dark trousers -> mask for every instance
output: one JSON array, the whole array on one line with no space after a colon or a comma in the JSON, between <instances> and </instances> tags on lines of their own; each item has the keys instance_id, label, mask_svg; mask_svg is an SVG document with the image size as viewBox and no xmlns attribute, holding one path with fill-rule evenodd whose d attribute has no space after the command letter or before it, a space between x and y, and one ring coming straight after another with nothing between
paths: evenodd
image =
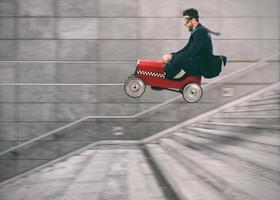
<instances>
[{"instance_id":1,"label":"dark trousers","mask_svg":"<svg viewBox=\"0 0 280 200\"><path fill-rule=\"evenodd\" d=\"M197 66L195 66L194 60L190 58L191 59L188 59L179 54L180 55L174 55L171 61L167 63L166 63L165 67L166 77L168 79L172 79L182 70L184 70L187 74L192 75L200 75L199 70Z\"/></svg>"}]
</instances>

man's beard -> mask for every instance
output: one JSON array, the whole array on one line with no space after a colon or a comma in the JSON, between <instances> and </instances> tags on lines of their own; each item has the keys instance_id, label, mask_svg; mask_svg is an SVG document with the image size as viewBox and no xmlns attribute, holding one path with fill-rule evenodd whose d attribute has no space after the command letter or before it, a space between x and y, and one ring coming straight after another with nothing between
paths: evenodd
<instances>
[{"instance_id":1,"label":"man's beard","mask_svg":"<svg viewBox=\"0 0 280 200\"><path fill-rule=\"evenodd\" d=\"M188 27L189 32L192 32L193 30L193 25L189 26L186 25L187 29Z\"/></svg>"}]
</instances>

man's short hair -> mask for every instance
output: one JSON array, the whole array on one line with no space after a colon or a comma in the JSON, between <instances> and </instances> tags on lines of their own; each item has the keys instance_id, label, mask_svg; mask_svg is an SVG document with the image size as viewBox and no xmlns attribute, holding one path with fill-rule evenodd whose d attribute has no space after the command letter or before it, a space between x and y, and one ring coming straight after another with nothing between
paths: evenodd
<instances>
[{"instance_id":1,"label":"man's short hair","mask_svg":"<svg viewBox=\"0 0 280 200\"><path fill-rule=\"evenodd\" d=\"M188 16L190 19L195 18L197 21L199 18L199 14L197 10L193 8L189 8L191 9L187 9L183 11L183 16Z\"/></svg>"}]
</instances>

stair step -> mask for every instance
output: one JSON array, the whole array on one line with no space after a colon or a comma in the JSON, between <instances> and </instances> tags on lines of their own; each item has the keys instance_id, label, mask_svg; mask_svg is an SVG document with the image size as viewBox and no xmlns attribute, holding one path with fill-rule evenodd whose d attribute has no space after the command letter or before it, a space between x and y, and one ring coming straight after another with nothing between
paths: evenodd
<instances>
[{"instance_id":1,"label":"stair step","mask_svg":"<svg viewBox=\"0 0 280 200\"><path fill-rule=\"evenodd\" d=\"M279 189L279 185L272 181L268 180L264 181L263 178L258 176L258 174L254 174L249 171L241 170L235 168L231 165L226 164L223 160L217 159L208 155L208 152L203 152L194 150L175 141L171 139L161 139L162 145L168 152L185 164L185 168L192 164L194 173L198 173L205 177L203 178L213 184L219 189L221 194L222 193L228 197L224 199L275 199L280 193Z\"/></svg>"},{"instance_id":2,"label":"stair step","mask_svg":"<svg viewBox=\"0 0 280 200\"><path fill-rule=\"evenodd\" d=\"M276 108L264 108L266 109L260 108L252 108L248 109L246 108L240 109L234 108L236 109L227 110L222 112L221 114L227 115L226 114L234 116L240 116L255 115L274 115L278 116L280 112L280 109Z\"/></svg>"},{"instance_id":3,"label":"stair step","mask_svg":"<svg viewBox=\"0 0 280 200\"><path fill-rule=\"evenodd\" d=\"M127 180L128 194L129 198L127 199L136 200L155 200L162 199L162 200L166 199L163 194L159 186L156 181L151 169L147 163L146 159L144 157L142 151L138 150L131 150L128 152L126 165L127 167Z\"/></svg>"},{"instance_id":4,"label":"stair step","mask_svg":"<svg viewBox=\"0 0 280 200\"><path fill-rule=\"evenodd\" d=\"M182 165L173 157L168 154L160 145L156 144L147 144L146 146L152 157L154 159L162 173L174 190L180 199L184 200L213 199L217 200L224 199L223 195L222 195L215 189L204 180L194 175L193 172L188 170Z\"/></svg>"},{"instance_id":5,"label":"stair step","mask_svg":"<svg viewBox=\"0 0 280 200\"><path fill-rule=\"evenodd\" d=\"M251 142L259 144L259 145L272 146L276 148L280 148L280 139L278 135L267 133L260 134L250 133L244 133L237 131L236 132L232 131L228 131L205 128L191 127L186 130L187 131L196 131L202 133L209 134L207 135L212 135L220 137L224 137L238 140L242 140L243 143L244 141L246 145Z\"/></svg>"},{"instance_id":6,"label":"stair step","mask_svg":"<svg viewBox=\"0 0 280 200\"><path fill-rule=\"evenodd\" d=\"M96 154L88 159L87 163L85 163L79 172L74 179L70 182L68 187L64 191L61 195L61 199L73 199L75 200L89 198L87 199L94 198L96 194L100 194L105 189L105 182L108 171L108 166L111 166L113 158L117 156L118 150L115 149L111 150L98 149Z\"/></svg>"},{"instance_id":7,"label":"stair step","mask_svg":"<svg viewBox=\"0 0 280 200\"><path fill-rule=\"evenodd\" d=\"M75 200L84 199L98 199L101 195L103 199L125 199L127 198L135 200L145 199L150 200L164 200L166 199L159 186L152 170L149 166L145 158L141 149L131 148L116 148L108 149L101 146L96 149L89 149L77 155L73 156L47 167L37 171L31 174L0 187L1 200L18 199L22 199L23 195L27 199L37 199L38 195L42 199L71 199Z\"/></svg>"},{"instance_id":8,"label":"stair step","mask_svg":"<svg viewBox=\"0 0 280 200\"><path fill-rule=\"evenodd\" d=\"M255 115L257 116L214 116L209 120L207 121L212 122L230 123L238 123L259 124L271 125L275 125L279 124L280 117L259 116Z\"/></svg>"},{"instance_id":9,"label":"stair step","mask_svg":"<svg viewBox=\"0 0 280 200\"><path fill-rule=\"evenodd\" d=\"M272 111L280 111L279 105L278 107L273 106L275 105L269 106L269 104L267 108L241 108L235 107L231 109L223 111L223 113L239 112L257 112Z\"/></svg>"},{"instance_id":10,"label":"stair step","mask_svg":"<svg viewBox=\"0 0 280 200\"><path fill-rule=\"evenodd\" d=\"M280 95L280 91L278 89L274 89L270 91L268 91L266 92L260 95L260 96L264 97L274 95Z\"/></svg>"},{"instance_id":11,"label":"stair step","mask_svg":"<svg viewBox=\"0 0 280 200\"><path fill-rule=\"evenodd\" d=\"M280 96L280 95L275 94L275 95L260 97L259 97L249 100L249 102L257 102L268 101L273 100L271 101L278 100L279 102Z\"/></svg>"},{"instance_id":12,"label":"stair step","mask_svg":"<svg viewBox=\"0 0 280 200\"><path fill-rule=\"evenodd\" d=\"M201 128L206 128L218 130L222 130L235 132L237 131L245 133L264 133L268 132L272 134L276 134L278 135L280 127L280 125L274 125L276 124L271 125L263 124L259 124L239 123L235 123L215 122L210 122L206 121L208 122L200 122L194 125L193 126Z\"/></svg>"},{"instance_id":13,"label":"stair step","mask_svg":"<svg viewBox=\"0 0 280 200\"><path fill-rule=\"evenodd\" d=\"M275 108L279 107L280 102L278 98L277 100L263 101L254 102L250 101L250 102L248 101L242 104L237 106L238 108L247 107L260 107L269 106L274 107L275 105Z\"/></svg>"},{"instance_id":14,"label":"stair step","mask_svg":"<svg viewBox=\"0 0 280 200\"><path fill-rule=\"evenodd\" d=\"M36 184L41 182L41 180L50 181L52 181L62 179L74 179L81 168L81 166L85 164L90 157L91 156L73 156L75 157L70 157L70 158L43 169L37 172L26 177L28 183Z\"/></svg>"},{"instance_id":15,"label":"stair step","mask_svg":"<svg viewBox=\"0 0 280 200\"><path fill-rule=\"evenodd\" d=\"M76 155L49 166L46 167L31 174L16 180L1 187L0 186L1 199L5 200L12 199L21 199L23 195L27 199L37 199L39 195L41 199L46 199L54 194L61 194L70 184L76 177L80 172L82 168L88 161L91 156L97 152L90 151L92 152L86 152L90 155Z\"/></svg>"},{"instance_id":16,"label":"stair step","mask_svg":"<svg viewBox=\"0 0 280 200\"><path fill-rule=\"evenodd\" d=\"M217 114L219 115L212 116L212 118L219 119L262 119L269 120L271 119L280 120L280 115L278 116L276 115L272 116L274 115L269 116L265 115L262 116L258 115L249 115L245 116L247 115L241 116L234 116L222 114Z\"/></svg>"},{"instance_id":17,"label":"stair step","mask_svg":"<svg viewBox=\"0 0 280 200\"><path fill-rule=\"evenodd\" d=\"M179 137L183 140L186 140L191 142L192 143L199 144L205 146L209 148L214 149L220 152L226 153L227 155L237 157L247 162L253 163L269 170L272 170L277 173L280 173L280 162L279 155L271 154L266 152L254 151L254 150L238 146L232 144L231 145L229 141L214 139L216 138L208 138L204 137L202 138L197 136L198 133L190 134L186 133L183 133L179 134L175 134L175 136Z\"/></svg>"},{"instance_id":18,"label":"stair step","mask_svg":"<svg viewBox=\"0 0 280 200\"><path fill-rule=\"evenodd\" d=\"M236 106L233 108L227 111L231 111L246 110L251 110L255 111L270 110L268 111L272 110L277 109L275 110L280 110L280 105L279 103L267 104L260 103L256 104L257 103L251 104L248 103L244 104ZM225 112L227 112L226 110Z\"/></svg>"}]
</instances>

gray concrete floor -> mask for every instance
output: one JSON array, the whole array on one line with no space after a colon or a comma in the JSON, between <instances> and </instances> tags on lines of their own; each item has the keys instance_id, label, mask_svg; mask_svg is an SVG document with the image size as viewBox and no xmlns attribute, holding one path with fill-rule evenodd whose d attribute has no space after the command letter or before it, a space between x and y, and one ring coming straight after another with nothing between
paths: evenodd
<instances>
[{"instance_id":1,"label":"gray concrete floor","mask_svg":"<svg viewBox=\"0 0 280 200\"><path fill-rule=\"evenodd\" d=\"M138 148L123 148L120 146L117 148L108 148L88 149L78 155L73 156L63 161L48 167L1 187L0 192L0 200L40 199L43 200L52 199L79 200L82 199L127 200L141 200L145 199L150 200L165 200L164 195L142 151Z\"/></svg>"}]
</instances>

